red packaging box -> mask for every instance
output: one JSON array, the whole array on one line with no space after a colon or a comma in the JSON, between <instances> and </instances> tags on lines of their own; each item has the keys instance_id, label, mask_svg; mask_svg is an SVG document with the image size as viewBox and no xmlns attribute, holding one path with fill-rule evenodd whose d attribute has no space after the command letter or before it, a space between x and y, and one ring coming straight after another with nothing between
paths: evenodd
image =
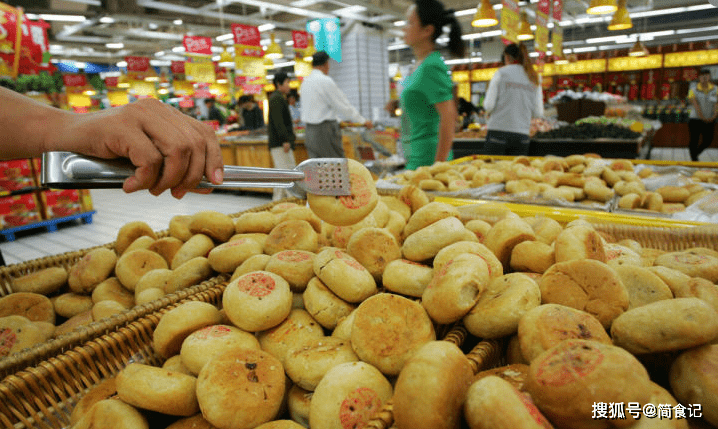
<instances>
[{"instance_id":1,"label":"red packaging box","mask_svg":"<svg viewBox=\"0 0 718 429\"><path fill-rule=\"evenodd\" d=\"M41 199L44 210L44 219L50 219L64 217L83 212L82 201L79 190L60 190L53 189L49 190L44 190L40 192Z\"/></svg>"},{"instance_id":2,"label":"red packaging box","mask_svg":"<svg viewBox=\"0 0 718 429\"><path fill-rule=\"evenodd\" d=\"M39 158L32 158L31 161L36 183L38 187L42 185L41 181L42 159L38 157Z\"/></svg>"},{"instance_id":3,"label":"red packaging box","mask_svg":"<svg viewBox=\"0 0 718 429\"><path fill-rule=\"evenodd\" d=\"M35 176L29 159L16 159L18 160L0 161L0 191L10 192L20 190L26 188L31 188L36 186Z\"/></svg>"},{"instance_id":4,"label":"red packaging box","mask_svg":"<svg viewBox=\"0 0 718 429\"><path fill-rule=\"evenodd\" d=\"M30 193L13 196L0 197L0 222L2 229L17 227L41 221L41 213L37 198L34 193Z\"/></svg>"}]
</instances>

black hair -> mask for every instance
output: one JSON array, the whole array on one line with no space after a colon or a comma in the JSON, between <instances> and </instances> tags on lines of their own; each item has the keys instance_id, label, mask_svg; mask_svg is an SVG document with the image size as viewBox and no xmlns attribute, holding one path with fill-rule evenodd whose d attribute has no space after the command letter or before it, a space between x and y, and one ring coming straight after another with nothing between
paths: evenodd
<instances>
[{"instance_id":1,"label":"black hair","mask_svg":"<svg viewBox=\"0 0 718 429\"><path fill-rule=\"evenodd\" d=\"M246 94L241 96L240 96L237 102L238 106L239 105L249 102L254 102L254 99L253 95Z\"/></svg>"},{"instance_id":2,"label":"black hair","mask_svg":"<svg viewBox=\"0 0 718 429\"><path fill-rule=\"evenodd\" d=\"M291 89L289 93L287 94L287 98L292 97L294 97L296 101L299 101L299 95L296 89Z\"/></svg>"},{"instance_id":3,"label":"black hair","mask_svg":"<svg viewBox=\"0 0 718 429\"><path fill-rule=\"evenodd\" d=\"M416 10L417 14L422 26L434 25L434 32L432 36L432 41L436 41L442 33L444 26L450 25L448 48L451 53L457 57L463 57L466 49L465 45L461 37L461 26L456 18L454 9L445 9L443 3L437 0L415 0Z\"/></svg>"},{"instance_id":4,"label":"black hair","mask_svg":"<svg viewBox=\"0 0 718 429\"><path fill-rule=\"evenodd\" d=\"M538 85L538 75L531 62L526 46L523 44L519 44L511 43L505 47L503 54L510 57L521 65L530 81L535 85Z\"/></svg>"},{"instance_id":5,"label":"black hair","mask_svg":"<svg viewBox=\"0 0 718 429\"><path fill-rule=\"evenodd\" d=\"M699 72L699 75L707 74L711 74L711 70L708 68L701 68Z\"/></svg>"},{"instance_id":6,"label":"black hair","mask_svg":"<svg viewBox=\"0 0 718 429\"><path fill-rule=\"evenodd\" d=\"M273 82L276 88L277 87L283 84L289 77L287 73L282 71L279 71L274 75Z\"/></svg>"},{"instance_id":7,"label":"black hair","mask_svg":"<svg viewBox=\"0 0 718 429\"><path fill-rule=\"evenodd\" d=\"M205 98L204 101L205 104L211 103L213 104L215 103L215 99L213 98Z\"/></svg>"},{"instance_id":8,"label":"black hair","mask_svg":"<svg viewBox=\"0 0 718 429\"><path fill-rule=\"evenodd\" d=\"M317 66L322 66L327 63L330 57L329 56L326 52L322 50L315 53L312 57L312 66L316 67Z\"/></svg>"}]
</instances>

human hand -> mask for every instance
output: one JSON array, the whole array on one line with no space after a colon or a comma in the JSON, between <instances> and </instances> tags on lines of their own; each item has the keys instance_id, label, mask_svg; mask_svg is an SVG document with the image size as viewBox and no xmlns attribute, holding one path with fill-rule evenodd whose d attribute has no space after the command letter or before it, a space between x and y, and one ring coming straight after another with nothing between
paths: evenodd
<instances>
[{"instance_id":1,"label":"human hand","mask_svg":"<svg viewBox=\"0 0 718 429\"><path fill-rule=\"evenodd\" d=\"M49 141L47 150L67 150L106 159L121 157L128 158L136 168L133 176L124 181L123 190L129 193L147 188L151 194L158 195L170 188L174 198L182 198L188 191L194 190L205 175L213 184L221 184L223 179L223 162L219 145L212 129L206 125L181 113L176 109L153 99L143 99L130 104L93 113L69 116Z\"/></svg>"},{"instance_id":2,"label":"human hand","mask_svg":"<svg viewBox=\"0 0 718 429\"><path fill-rule=\"evenodd\" d=\"M284 142L283 145L283 149L285 153L288 153L290 151L291 147L290 143L288 142Z\"/></svg>"}]
</instances>

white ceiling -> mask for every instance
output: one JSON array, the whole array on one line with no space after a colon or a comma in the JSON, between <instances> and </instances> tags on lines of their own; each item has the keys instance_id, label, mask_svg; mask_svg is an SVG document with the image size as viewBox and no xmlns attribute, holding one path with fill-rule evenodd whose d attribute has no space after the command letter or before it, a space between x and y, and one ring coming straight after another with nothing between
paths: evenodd
<instances>
[{"instance_id":1,"label":"white ceiling","mask_svg":"<svg viewBox=\"0 0 718 429\"><path fill-rule=\"evenodd\" d=\"M184 33L212 37L216 47L231 43L231 39L219 41L215 38L228 34L231 23L249 24L271 29L262 32L263 43L268 43L270 33L274 31L287 56L292 54L292 48L285 43L291 40L291 30L303 30L308 19L338 16L343 24L357 22L386 29L395 40L394 47L401 47L401 29L393 23L403 18L410 1L402 0L230 0L3 0L12 5L24 7L26 13L54 15L70 15L80 21L72 22L52 20L50 34L53 58L116 64L128 55L149 56L159 62L182 58L179 48ZM629 42L604 39L618 35L634 37L636 32L644 35L640 37L647 46L694 42L701 44L706 40L718 40L718 9L710 6L706 0L626 0L635 26L630 30L610 32L605 28L611 16L595 16L584 14L589 0L565 0L563 19L560 26L564 33L564 47L581 52L619 49ZM476 3L459 0L445 0L446 5L457 10L466 40L473 40L476 55L490 42L499 39L495 34L499 27L476 29L470 23ZM410 54L407 49L392 49L391 60L408 58ZM525 6L532 22L537 0L532 0ZM498 7L501 0L491 0Z\"/></svg>"}]
</instances>

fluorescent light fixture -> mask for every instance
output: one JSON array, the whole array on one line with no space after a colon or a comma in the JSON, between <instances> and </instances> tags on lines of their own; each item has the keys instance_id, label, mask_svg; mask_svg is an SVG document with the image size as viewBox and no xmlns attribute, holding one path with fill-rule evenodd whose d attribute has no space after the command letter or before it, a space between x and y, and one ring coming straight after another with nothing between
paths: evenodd
<instances>
[{"instance_id":1,"label":"fluorescent light fixture","mask_svg":"<svg viewBox=\"0 0 718 429\"><path fill-rule=\"evenodd\" d=\"M276 28L276 25L269 23L265 24L263 24L258 26L257 28L259 32L270 31Z\"/></svg>"},{"instance_id":2,"label":"fluorescent light fixture","mask_svg":"<svg viewBox=\"0 0 718 429\"><path fill-rule=\"evenodd\" d=\"M96 91L92 90L87 90L82 93L85 95L92 96L96 95Z\"/></svg>"},{"instance_id":3,"label":"fluorescent light fixture","mask_svg":"<svg viewBox=\"0 0 718 429\"><path fill-rule=\"evenodd\" d=\"M214 60L215 62L220 60L220 56L219 55L215 55L217 56L214 56L211 58L213 62Z\"/></svg>"},{"instance_id":4,"label":"fluorescent light fixture","mask_svg":"<svg viewBox=\"0 0 718 429\"><path fill-rule=\"evenodd\" d=\"M396 21L392 24L397 27L402 27L406 25L406 21L404 20L399 20L401 21Z\"/></svg>"},{"instance_id":5,"label":"fluorescent light fixture","mask_svg":"<svg viewBox=\"0 0 718 429\"><path fill-rule=\"evenodd\" d=\"M180 34L176 34L138 29L128 29L127 32L128 33L138 37L142 37L152 39L159 39L164 40L179 41L183 40L184 35Z\"/></svg>"},{"instance_id":6,"label":"fluorescent light fixture","mask_svg":"<svg viewBox=\"0 0 718 429\"><path fill-rule=\"evenodd\" d=\"M181 25L183 24L183 20L181 19L175 19L173 22L174 25Z\"/></svg>"},{"instance_id":7,"label":"fluorescent light fixture","mask_svg":"<svg viewBox=\"0 0 718 429\"><path fill-rule=\"evenodd\" d=\"M318 3L320 3L324 0L297 0L292 2L291 1L290 5L296 7L304 7L311 6Z\"/></svg>"},{"instance_id":8,"label":"fluorescent light fixture","mask_svg":"<svg viewBox=\"0 0 718 429\"><path fill-rule=\"evenodd\" d=\"M336 15L353 14L360 13L366 11L367 7L360 5L352 5L354 6L350 6L334 10L333 13L338 14Z\"/></svg>"},{"instance_id":9,"label":"fluorescent light fixture","mask_svg":"<svg viewBox=\"0 0 718 429\"><path fill-rule=\"evenodd\" d=\"M223 41L233 39L233 37L234 37L232 33L228 33L216 37L216 40L219 41Z\"/></svg>"},{"instance_id":10,"label":"fluorescent light fixture","mask_svg":"<svg viewBox=\"0 0 718 429\"><path fill-rule=\"evenodd\" d=\"M716 7L710 4L696 4L698 5L688 6L686 7L686 11L696 11L710 9Z\"/></svg>"},{"instance_id":11,"label":"fluorescent light fixture","mask_svg":"<svg viewBox=\"0 0 718 429\"><path fill-rule=\"evenodd\" d=\"M87 64L84 62L80 62L74 61L74 66L79 69L83 69L86 68Z\"/></svg>"},{"instance_id":12,"label":"fluorescent light fixture","mask_svg":"<svg viewBox=\"0 0 718 429\"><path fill-rule=\"evenodd\" d=\"M165 95L169 93L169 90L166 88L162 88L158 90L158 93L162 95Z\"/></svg>"},{"instance_id":13,"label":"fluorescent light fixture","mask_svg":"<svg viewBox=\"0 0 718 429\"><path fill-rule=\"evenodd\" d=\"M277 63L276 62L272 68L274 69L284 67L294 66L295 65L295 61L289 61L287 62ZM269 76L267 76L267 79L269 79Z\"/></svg>"},{"instance_id":14,"label":"fluorescent light fixture","mask_svg":"<svg viewBox=\"0 0 718 429\"><path fill-rule=\"evenodd\" d=\"M171 61L165 60L150 60L150 64L151 66L160 67L164 66L167 67L171 65Z\"/></svg>"},{"instance_id":15,"label":"fluorescent light fixture","mask_svg":"<svg viewBox=\"0 0 718 429\"><path fill-rule=\"evenodd\" d=\"M159 27L156 23L152 22L148 24L148 28L151 30L155 30L159 28Z\"/></svg>"},{"instance_id":16,"label":"fluorescent light fixture","mask_svg":"<svg viewBox=\"0 0 718 429\"><path fill-rule=\"evenodd\" d=\"M185 48L182 46L172 47L172 52L179 53L183 53L185 52Z\"/></svg>"},{"instance_id":17,"label":"fluorescent light fixture","mask_svg":"<svg viewBox=\"0 0 718 429\"><path fill-rule=\"evenodd\" d=\"M148 76L143 79L147 82L158 82L160 78L156 76Z\"/></svg>"},{"instance_id":18,"label":"fluorescent light fixture","mask_svg":"<svg viewBox=\"0 0 718 429\"><path fill-rule=\"evenodd\" d=\"M232 68L236 65L235 64L234 62L219 62L218 65L220 67L228 68Z\"/></svg>"},{"instance_id":19,"label":"fluorescent light fixture","mask_svg":"<svg viewBox=\"0 0 718 429\"><path fill-rule=\"evenodd\" d=\"M445 64L449 65L462 64L466 64L470 63L479 62L481 61L481 58L463 58L459 59L445 60Z\"/></svg>"},{"instance_id":20,"label":"fluorescent light fixture","mask_svg":"<svg viewBox=\"0 0 718 429\"><path fill-rule=\"evenodd\" d=\"M670 14L675 14L679 13L686 12L687 7L677 7L675 8L661 9L645 11L643 12L638 12L630 14L631 19L640 18Z\"/></svg>"},{"instance_id":21,"label":"fluorescent light fixture","mask_svg":"<svg viewBox=\"0 0 718 429\"><path fill-rule=\"evenodd\" d=\"M127 66L127 62L125 61L121 61L117 63L116 62L116 66L120 68L128 67Z\"/></svg>"},{"instance_id":22,"label":"fluorescent light fixture","mask_svg":"<svg viewBox=\"0 0 718 429\"><path fill-rule=\"evenodd\" d=\"M594 46L590 47L585 47L573 48L573 52L576 53L589 52L593 52L598 50L598 48Z\"/></svg>"},{"instance_id":23,"label":"fluorescent light fixture","mask_svg":"<svg viewBox=\"0 0 718 429\"><path fill-rule=\"evenodd\" d=\"M165 52L164 51L160 51L158 52L157 52L153 55L160 57L165 55Z\"/></svg>"},{"instance_id":24,"label":"fluorescent light fixture","mask_svg":"<svg viewBox=\"0 0 718 429\"><path fill-rule=\"evenodd\" d=\"M217 83L220 84L225 84L227 83L227 79L217 79Z\"/></svg>"},{"instance_id":25,"label":"fluorescent light fixture","mask_svg":"<svg viewBox=\"0 0 718 429\"><path fill-rule=\"evenodd\" d=\"M473 33L462 35L462 40L470 40L482 38L487 38L499 36L502 34L502 30L495 30L491 31L477 33Z\"/></svg>"},{"instance_id":26,"label":"fluorescent light fixture","mask_svg":"<svg viewBox=\"0 0 718 429\"><path fill-rule=\"evenodd\" d=\"M607 50L613 50L620 49L629 48L633 46L633 43L628 43L626 44L606 45L599 46L598 50L602 51Z\"/></svg>"},{"instance_id":27,"label":"fluorescent light fixture","mask_svg":"<svg viewBox=\"0 0 718 429\"><path fill-rule=\"evenodd\" d=\"M397 50L401 49L408 48L408 45L404 44L395 44L397 45L392 45L387 48L389 50Z\"/></svg>"},{"instance_id":28,"label":"fluorescent light fixture","mask_svg":"<svg viewBox=\"0 0 718 429\"><path fill-rule=\"evenodd\" d=\"M539 56L539 52L530 52L529 55L529 57L534 58Z\"/></svg>"},{"instance_id":29,"label":"fluorescent light fixture","mask_svg":"<svg viewBox=\"0 0 718 429\"><path fill-rule=\"evenodd\" d=\"M124 44L120 42L116 42L118 43L107 43L104 45L108 48L113 49L120 49L124 48Z\"/></svg>"},{"instance_id":30,"label":"fluorescent light fixture","mask_svg":"<svg viewBox=\"0 0 718 429\"><path fill-rule=\"evenodd\" d=\"M115 22L115 19L111 17L107 17L107 16L105 17L101 17L99 20L100 23L110 24Z\"/></svg>"},{"instance_id":31,"label":"fluorescent light fixture","mask_svg":"<svg viewBox=\"0 0 718 429\"><path fill-rule=\"evenodd\" d=\"M288 46L294 46L294 42L293 40L289 40L285 42L285 45Z\"/></svg>"},{"instance_id":32,"label":"fluorescent light fixture","mask_svg":"<svg viewBox=\"0 0 718 429\"><path fill-rule=\"evenodd\" d=\"M718 26L713 26L711 27L702 27L694 28L682 29L676 30L676 34L686 34L698 32L716 31L718 30Z\"/></svg>"},{"instance_id":33,"label":"fluorescent light fixture","mask_svg":"<svg viewBox=\"0 0 718 429\"><path fill-rule=\"evenodd\" d=\"M476 13L477 8L474 8L470 9L466 9L458 11L455 12L455 16L458 17L469 15L472 15Z\"/></svg>"},{"instance_id":34,"label":"fluorescent light fixture","mask_svg":"<svg viewBox=\"0 0 718 429\"><path fill-rule=\"evenodd\" d=\"M706 36L692 37L680 39L681 43L686 43L702 41L711 40L718 40L718 35L715 35L711 36Z\"/></svg>"},{"instance_id":35,"label":"fluorescent light fixture","mask_svg":"<svg viewBox=\"0 0 718 429\"><path fill-rule=\"evenodd\" d=\"M69 15L47 14L33 14L29 13L24 15L29 19L37 20L38 19L42 19L46 21L51 21L74 22L82 22L87 20L86 16L78 15Z\"/></svg>"}]
</instances>

